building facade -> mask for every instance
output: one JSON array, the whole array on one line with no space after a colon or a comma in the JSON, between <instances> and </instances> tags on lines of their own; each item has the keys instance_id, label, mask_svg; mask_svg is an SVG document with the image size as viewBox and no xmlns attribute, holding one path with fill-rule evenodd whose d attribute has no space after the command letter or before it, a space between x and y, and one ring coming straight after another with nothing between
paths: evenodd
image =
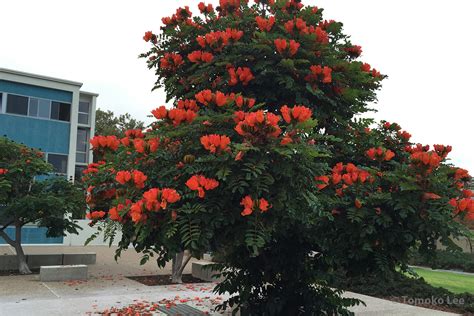
<instances>
[{"instance_id":1,"label":"building facade","mask_svg":"<svg viewBox=\"0 0 474 316\"><path fill-rule=\"evenodd\" d=\"M12 70L0 68L0 135L31 147L39 149L45 153L45 159L53 165L55 173L66 176L71 181L81 176L82 171L92 159L92 153L89 149L89 140L94 134L96 101L98 94L87 92L80 90L82 83ZM40 228L32 226L24 228L25 243L37 244L48 243L64 243L63 238L46 238L44 232ZM0 237L0 244L5 242Z\"/></svg>"}]
</instances>

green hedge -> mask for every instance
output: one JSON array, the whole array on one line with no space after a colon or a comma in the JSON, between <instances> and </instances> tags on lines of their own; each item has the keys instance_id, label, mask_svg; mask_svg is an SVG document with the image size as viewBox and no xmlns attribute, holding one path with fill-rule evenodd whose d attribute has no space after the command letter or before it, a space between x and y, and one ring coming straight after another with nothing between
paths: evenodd
<instances>
[{"instance_id":1,"label":"green hedge","mask_svg":"<svg viewBox=\"0 0 474 316\"><path fill-rule=\"evenodd\" d=\"M460 270L466 272L470 272L474 273L474 254L469 253L455 252L451 252L443 250L438 250L434 258L427 258L422 256L418 254L414 254L410 262L411 265L423 266L430 267L434 269L439 269Z\"/></svg>"},{"instance_id":2,"label":"green hedge","mask_svg":"<svg viewBox=\"0 0 474 316\"><path fill-rule=\"evenodd\" d=\"M474 295L469 293L455 294L443 288L433 287L421 278L417 279L406 276L400 273L396 273L392 275L370 275L354 277L340 276L335 277L330 281L330 285L341 289L375 297L384 298L393 298L420 299L430 299L435 298L445 300L443 305L454 309L458 312L463 313L474 313ZM451 305L446 302L456 300L460 301L462 299L465 303L461 305Z\"/></svg>"}]
</instances>

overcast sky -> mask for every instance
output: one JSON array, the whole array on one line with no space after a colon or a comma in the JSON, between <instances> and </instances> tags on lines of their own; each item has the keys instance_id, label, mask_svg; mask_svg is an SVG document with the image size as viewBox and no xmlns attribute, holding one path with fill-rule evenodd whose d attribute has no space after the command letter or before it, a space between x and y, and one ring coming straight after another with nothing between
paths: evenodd
<instances>
[{"instance_id":1,"label":"overcast sky","mask_svg":"<svg viewBox=\"0 0 474 316\"><path fill-rule=\"evenodd\" d=\"M474 175L474 150L471 146L474 133L473 120L474 62L472 57L474 46L472 39L474 2L469 0L434 1L416 0L381 1L377 0L305 0L305 4L315 5L325 9L325 18L343 22L345 32L351 36L354 43L362 46L363 54L361 59L390 77L384 81L379 97L377 118L398 123L413 135L413 141L425 144L449 144L455 147L451 156L456 165L466 168ZM2 0L2 14L0 18L0 67L13 69L83 82L83 90L99 93L98 107L120 113L128 112L143 121L152 109L164 103L164 94L159 91L151 92L155 78L142 59L137 58L138 54L147 50L148 46L142 39L144 32L150 30L158 33L161 22L161 17L171 15L178 6L189 5L194 12L200 0L167 1L163 0L146 1L98 0L65 1L61 0Z\"/></svg>"}]
</instances>

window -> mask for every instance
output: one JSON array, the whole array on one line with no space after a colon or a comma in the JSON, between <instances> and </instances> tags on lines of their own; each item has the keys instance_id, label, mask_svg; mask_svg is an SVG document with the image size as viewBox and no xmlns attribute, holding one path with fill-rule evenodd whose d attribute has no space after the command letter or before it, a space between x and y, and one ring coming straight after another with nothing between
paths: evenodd
<instances>
[{"instance_id":1,"label":"window","mask_svg":"<svg viewBox=\"0 0 474 316\"><path fill-rule=\"evenodd\" d=\"M71 104L43 99L7 94L7 101L6 112L9 113L41 118L65 121L69 122L70 120ZM0 102L0 112L1 110L1 100Z\"/></svg>"},{"instance_id":2,"label":"window","mask_svg":"<svg viewBox=\"0 0 474 316\"><path fill-rule=\"evenodd\" d=\"M76 154L76 162L81 163L87 163L88 161L88 150L89 136L89 132L88 130L79 128L77 132Z\"/></svg>"},{"instance_id":3,"label":"window","mask_svg":"<svg viewBox=\"0 0 474 316\"><path fill-rule=\"evenodd\" d=\"M79 182L84 174L83 173L84 170L88 168L86 166L82 166L76 165L75 168L75 181L78 182Z\"/></svg>"},{"instance_id":4,"label":"window","mask_svg":"<svg viewBox=\"0 0 474 316\"><path fill-rule=\"evenodd\" d=\"M0 113L2 113L2 107L3 95L0 91Z\"/></svg>"},{"instance_id":5,"label":"window","mask_svg":"<svg viewBox=\"0 0 474 316\"><path fill-rule=\"evenodd\" d=\"M28 113L28 97L19 96L10 94L8 94L6 111L7 113L23 115L27 115Z\"/></svg>"},{"instance_id":6,"label":"window","mask_svg":"<svg viewBox=\"0 0 474 316\"><path fill-rule=\"evenodd\" d=\"M54 172L64 174L68 173L67 172L67 162L68 156L66 155L56 154L52 154L48 153L47 157L48 163L52 164L54 169Z\"/></svg>"},{"instance_id":7,"label":"window","mask_svg":"<svg viewBox=\"0 0 474 316\"><path fill-rule=\"evenodd\" d=\"M89 123L89 119L90 103L88 102L80 101L79 104L78 123L81 124L88 125Z\"/></svg>"},{"instance_id":8,"label":"window","mask_svg":"<svg viewBox=\"0 0 474 316\"><path fill-rule=\"evenodd\" d=\"M37 117L49 119L50 117L50 113L51 101L43 99L31 98L29 100L29 108L28 115L33 117Z\"/></svg>"},{"instance_id":9,"label":"window","mask_svg":"<svg viewBox=\"0 0 474 316\"><path fill-rule=\"evenodd\" d=\"M51 119L65 121L70 121L71 104L70 106L70 104L53 101L51 103Z\"/></svg>"}]
</instances>

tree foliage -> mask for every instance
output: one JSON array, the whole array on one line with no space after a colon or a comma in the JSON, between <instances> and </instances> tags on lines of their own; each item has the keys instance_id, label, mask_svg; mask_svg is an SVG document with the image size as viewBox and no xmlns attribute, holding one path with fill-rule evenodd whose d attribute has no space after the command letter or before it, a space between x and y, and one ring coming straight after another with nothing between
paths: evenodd
<instances>
[{"instance_id":1,"label":"tree foliage","mask_svg":"<svg viewBox=\"0 0 474 316\"><path fill-rule=\"evenodd\" d=\"M144 129L144 123L131 117L129 113L122 114L117 117L113 112L109 110L105 111L98 109L96 110L95 135L114 135L118 137L123 137L126 131L132 129Z\"/></svg>"},{"instance_id":2,"label":"tree foliage","mask_svg":"<svg viewBox=\"0 0 474 316\"><path fill-rule=\"evenodd\" d=\"M21 230L23 226L30 223L47 228L47 237L53 237L64 236L65 232L76 233L79 226L71 219L84 213L86 208L83 191L80 187L75 186L62 177L48 176L53 169L51 165L44 160L42 152L14 142L2 137L0 143L0 236L16 250L19 261L19 269L21 273L29 273L21 246ZM5 231L8 226L15 226L15 237L8 236Z\"/></svg>"},{"instance_id":3,"label":"tree foliage","mask_svg":"<svg viewBox=\"0 0 474 316\"><path fill-rule=\"evenodd\" d=\"M144 38L153 47L142 55L157 75L156 88L164 88L173 108L160 107L151 112L156 119L147 131L129 130L123 138L98 136L90 142L104 160L90 166L85 175L89 193L90 217L95 221L105 222L107 229L119 226L123 233L119 251L131 245L148 259L154 255L161 266L185 249L197 257L210 250L219 254L224 280L216 288L216 292L236 294L220 307L234 306L258 315L309 315L347 313L346 307L357 301L341 298L340 291L326 287L326 277L336 269L352 274L380 271L394 271L396 266L405 264L409 248L416 247L425 252L432 251L438 238L450 245L449 237L463 234L465 228L453 219L459 217L474 218L472 192L462 188L470 178L467 171L448 165L445 159L451 147L437 145L434 150L409 143L410 135L395 124L356 119L357 115L367 112L385 76L358 58L362 51L342 31L342 23L324 20L321 9L305 6L299 1L221 1L215 11L212 5L199 4L200 15L193 17L189 8L179 8L172 17L164 18L160 34L146 32Z\"/></svg>"}]
</instances>

